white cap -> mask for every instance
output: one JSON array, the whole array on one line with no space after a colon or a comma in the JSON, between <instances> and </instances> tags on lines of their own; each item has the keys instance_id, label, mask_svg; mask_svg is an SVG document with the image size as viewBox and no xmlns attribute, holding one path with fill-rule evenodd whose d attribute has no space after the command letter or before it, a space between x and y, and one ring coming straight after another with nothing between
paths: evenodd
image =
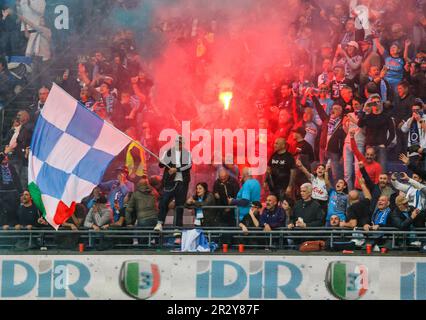
<instances>
[{"instance_id":1,"label":"white cap","mask_svg":"<svg viewBox=\"0 0 426 320\"><path fill-rule=\"evenodd\" d=\"M359 44L355 41L351 41L346 45L354 47L357 49L359 49Z\"/></svg>"}]
</instances>

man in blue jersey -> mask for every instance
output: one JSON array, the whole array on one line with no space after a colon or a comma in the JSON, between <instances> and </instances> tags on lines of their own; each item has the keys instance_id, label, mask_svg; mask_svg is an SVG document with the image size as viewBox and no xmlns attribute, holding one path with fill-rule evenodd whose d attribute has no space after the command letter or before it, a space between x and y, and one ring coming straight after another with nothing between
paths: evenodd
<instances>
[{"instance_id":1,"label":"man in blue jersey","mask_svg":"<svg viewBox=\"0 0 426 320\"><path fill-rule=\"evenodd\" d=\"M400 46L396 41L390 47L389 51L386 50L378 38L375 38L375 43L379 53L384 58L386 74L384 78L390 85L396 94L397 89L397 85L403 80L404 72L404 68L405 62L401 55L402 48Z\"/></svg>"},{"instance_id":2,"label":"man in blue jersey","mask_svg":"<svg viewBox=\"0 0 426 320\"><path fill-rule=\"evenodd\" d=\"M261 193L261 187L258 181L252 177L251 173L249 168L244 168L242 171L242 186L237 195L236 199L229 198L228 201L229 205L237 205L239 210L239 222L249 213L251 204L254 201L260 201Z\"/></svg>"},{"instance_id":3,"label":"man in blue jersey","mask_svg":"<svg viewBox=\"0 0 426 320\"><path fill-rule=\"evenodd\" d=\"M333 188L329 190L329 199L328 210L326 218L326 222L327 226L329 225L331 216L336 215L340 217L340 221L346 221L346 212L348 205L348 196L346 192L347 186L346 182L342 179L337 181L334 190Z\"/></svg>"}]
</instances>

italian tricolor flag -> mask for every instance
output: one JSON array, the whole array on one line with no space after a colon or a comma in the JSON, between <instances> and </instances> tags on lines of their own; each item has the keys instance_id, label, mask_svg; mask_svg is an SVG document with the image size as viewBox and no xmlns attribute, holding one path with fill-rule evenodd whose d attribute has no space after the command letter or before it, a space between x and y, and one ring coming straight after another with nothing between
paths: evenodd
<instances>
[{"instance_id":1,"label":"italian tricolor flag","mask_svg":"<svg viewBox=\"0 0 426 320\"><path fill-rule=\"evenodd\" d=\"M63 201L59 201L54 212L53 216L48 216L43 201L41 192L38 186L33 182L28 185L28 189L31 195L33 201L42 214L43 218L47 221L56 229L70 218L73 214L75 210L76 204L74 200L69 208Z\"/></svg>"}]
</instances>

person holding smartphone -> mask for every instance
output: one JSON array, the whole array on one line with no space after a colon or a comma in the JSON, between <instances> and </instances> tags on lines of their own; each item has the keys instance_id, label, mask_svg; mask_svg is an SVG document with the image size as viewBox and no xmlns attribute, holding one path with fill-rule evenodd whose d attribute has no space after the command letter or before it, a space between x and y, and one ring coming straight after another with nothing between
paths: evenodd
<instances>
[{"instance_id":1,"label":"person holding smartphone","mask_svg":"<svg viewBox=\"0 0 426 320\"><path fill-rule=\"evenodd\" d=\"M373 147L377 156L377 160L380 164L383 170L386 170L387 164L387 147L391 144L395 137L395 126L390 116L383 112L383 107L380 95L372 95L366 104L366 106L363 111L359 113L359 119L358 126L361 128L365 128L365 138L366 136L365 147Z\"/></svg>"},{"instance_id":2,"label":"person holding smartphone","mask_svg":"<svg viewBox=\"0 0 426 320\"><path fill-rule=\"evenodd\" d=\"M401 172L402 173L393 173L391 177L391 182L394 189L403 193L404 193L409 205L416 209L423 210L426 204L426 186L424 182L420 176L414 173L411 178L405 173Z\"/></svg>"},{"instance_id":3,"label":"person holding smartphone","mask_svg":"<svg viewBox=\"0 0 426 320\"><path fill-rule=\"evenodd\" d=\"M366 95L365 90L368 84L372 82L377 86L379 92L383 102L388 101L392 101L394 96L392 88L388 82L385 78L388 71L386 64L381 70L377 65L373 65L369 68L367 76L361 78L361 89L360 91L364 98L368 98Z\"/></svg>"},{"instance_id":4,"label":"person holding smartphone","mask_svg":"<svg viewBox=\"0 0 426 320\"><path fill-rule=\"evenodd\" d=\"M412 108L412 116L402 125L401 130L403 133L408 134L408 149L410 158L415 158L414 160L419 158L419 154L416 152L410 152L414 146L418 146L424 150L426 147L426 116L423 111L423 104L419 99L416 104Z\"/></svg>"}]
</instances>

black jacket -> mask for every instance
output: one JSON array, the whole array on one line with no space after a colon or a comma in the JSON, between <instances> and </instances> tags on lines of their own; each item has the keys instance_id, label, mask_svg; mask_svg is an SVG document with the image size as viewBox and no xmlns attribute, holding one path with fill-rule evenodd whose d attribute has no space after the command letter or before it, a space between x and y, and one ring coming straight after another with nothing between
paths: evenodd
<instances>
[{"instance_id":1,"label":"black jacket","mask_svg":"<svg viewBox=\"0 0 426 320\"><path fill-rule=\"evenodd\" d=\"M202 226L205 227L213 227L220 226L221 224L220 218L222 218L217 214L217 210L213 208L210 208L206 209L202 209L204 218L202 220ZM194 209L205 206L215 206L216 204L215 198L213 194L209 191L205 196L202 202L198 201L198 197L195 195L191 198L196 202L192 205L187 205L186 203L185 207L190 208L194 208Z\"/></svg>"},{"instance_id":2,"label":"black jacket","mask_svg":"<svg viewBox=\"0 0 426 320\"><path fill-rule=\"evenodd\" d=\"M25 158L26 148L30 147L31 143L31 141L34 129L34 125L30 122L26 123L21 128L16 141L17 142L17 146L15 150L15 154L16 154L18 159L22 160L25 164L29 160Z\"/></svg>"},{"instance_id":3,"label":"black jacket","mask_svg":"<svg viewBox=\"0 0 426 320\"><path fill-rule=\"evenodd\" d=\"M338 154L343 154L343 148L346 138L346 134L343 129L343 122L342 120L331 136L327 144L328 126L330 118L324 110L317 98L318 97L313 97L314 106L318 113L318 114L323 122L322 125L320 143L320 148L327 151Z\"/></svg>"},{"instance_id":4,"label":"black jacket","mask_svg":"<svg viewBox=\"0 0 426 320\"><path fill-rule=\"evenodd\" d=\"M227 206L228 204L228 198L232 198L235 199L239 191L240 187L240 186L238 182L235 178L231 177L229 177L229 179L225 182L224 183L217 179L214 184L213 191L214 194L219 194L219 198L217 201L218 205Z\"/></svg>"},{"instance_id":5,"label":"black jacket","mask_svg":"<svg viewBox=\"0 0 426 320\"><path fill-rule=\"evenodd\" d=\"M408 80L410 84L411 91L415 97L418 97L424 101L426 101L426 89L425 91L426 85L426 78L424 73L423 72L419 72L415 74L408 76Z\"/></svg>"},{"instance_id":6,"label":"black jacket","mask_svg":"<svg viewBox=\"0 0 426 320\"><path fill-rule=\"evenodd\" d=\"M387 146L391 144L395 137L395 128L394 124L392 120L389 116L384 113L378 115L372 114L367 115L363 112L360 112L359 120L358 125L361 128L366 128L366 139L365 146L377 146L382 145Z\"/></svg>"},{"instance_id":7,"label":"black jacket","mask_svg":"<svg viewBox=\"0 0 426 320\"><path fill-rule=\"evenodd\" d=\"M394 209L391 214L390 218L391 222L391 226L398 229L402 231L409 231L411 225L415 228L424 228L425 224L425 217L424 212L422 212L413 220L411 217L412 212L414 211L414 207L410 207L407 213L408 217L402 212L397 208Z\"/></svg>"},{"instance_id":8,"label":"black jacket","mask_svg":"<svg viewBox=\"0 0 426 320\"><path fill-rule=\"evenodd\" d=\"M402 99L398 96L397 96L395 105L392 113L395 119L397 124L401 122L402 121L406 121L411 117L412 113L412 107L415 103L415 98L413 95L409 94L404 98Z\"/></svg>"},{"instance_id":9,"label":"black jacket","mask_svg":"<svg viewBox=\"0 0 426 320\"><path fill-rule=\"evenodd\" d=\"M176 152L177 150L173 147L166 152L163 157L159 164L160 168L165 168L163 176L163 184L166 188L174 185L174 179L177 174L170 175L167 166L171 168L177 168L177 171L182 173L183 179L183 184L189 184L190 180L190 170L192 166L191 154L188 150L184 149L181 151L181 155L180 160L181 165L177 167L175 159L176 159Z\"/></svg>"},{"instance_id":10,"label":"black jacket","mask_svg":"<svg viewBox=\"0 0 426 320\"><path fill-rule=\"evenodd\" d=\"M324 226L324 214L320 205L316 200L313 200L306 202L304 200L300 200L295 203L293 214L293 223L297 222L298 218L302 218L307 227L320 227Z\"/></svg>"}]
</instances>

